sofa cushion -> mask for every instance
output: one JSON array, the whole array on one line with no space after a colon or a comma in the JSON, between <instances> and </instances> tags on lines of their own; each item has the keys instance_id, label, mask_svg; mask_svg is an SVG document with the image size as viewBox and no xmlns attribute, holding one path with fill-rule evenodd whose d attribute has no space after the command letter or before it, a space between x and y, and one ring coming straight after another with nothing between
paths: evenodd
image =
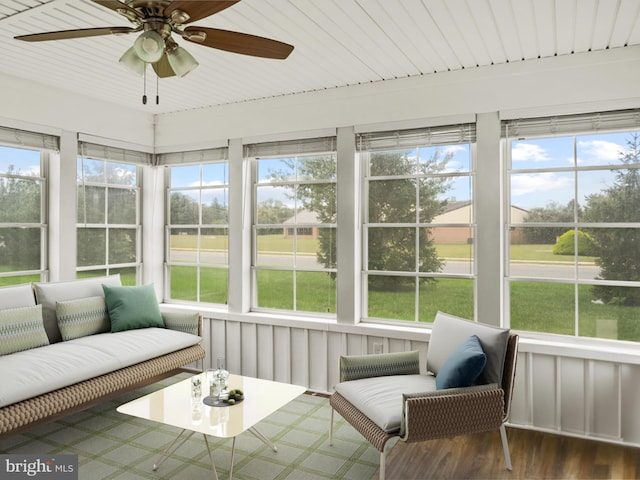
<instances>
[{"instance_id":1,"label":"sofa cushion","mask_svg":"<svg viewBox=\"0 0 640 480\"><path fill-rule=\"evenodd\" d=\"M6 309L32 306L36 305L36 303L33 288L31 284L22 284L18 285L10 286L0 288L0 309Z\"/></svg>"},{"instance_id":2,"label":"sofa cushion","mask_svg":"<svg viewBox=\"0 0 640 480\"><path fill-rule=\"evenodd\" d=\"M459 346L448 358L439 370L436 377L436 386L438 390L472 386L484 368L486 363L486 356L483 351L478 336L472 335L462 342Z\"/></svg>"},{"instance_id":3,"label":"sofa cushion","mask_svg":"<svg viewBox=\"0 0 640 480\"><path fill-rule=\"evenodd\" d=\"M50 344L44 328L42 314L42 308L39 304L33 306L0 310L0 355L5 355Z\"/></svg>"},{"instance_id":4,"label":"sofa cushion","mask_svg":"<svg viewBox=\"0 0 640 480\"><path fill-rule=\"evenodd\" d=\"M477 335L483 350L487 358L485 368L478 378L476 383L483 384L496 383L501 384L508 339L509 330L471 321L441 312L438 312L435 318L427 352L427 371L437 374L447 359L460 344L471 335Z\"/></svg>"},{"instance_id":5,"label":"sofa cushion","mask_svg":"<svg viewBox=\"0 0 640 480\"><path fill-rule=\"evenodd\" d=\"M50 343L60 342L62 337L57 324L56 313L56 306L57 302L73 300L95 296L104 296L102 284L115 285L121 285L119 274L106 277L97 277L64 282L37 283L33 284L35 292L37 303L42 304L44 324Z\"/></svg>"},{"instance_id":6,"label":"sofa cushion","mask_svg":"<svg viewBox=\"0 0 640 480\"><path fill-rule=\"evenodd\" d=\"M165 327L170 329L198 335L199 333L200 313L180 312L172 312L165 311L161 312Z\"/></svg>"},{"instance_id":7,"label":"sofa cushion","mask_svg":"<svg viewBox=\"0 0 640 480\"><path fill-rule=\"evenodd\" d=\"M98 333L104 333L110 331L110 324L106 306L105 299L101 296L94 296L81 299L56 303L56 313L58 325L62 336L62 340L66 341L81 337Z\"/></svg>"},{"instance_id":8,"label":"sofa cushion","mask_svg":"<svg viewBox=\"0 0 640 480\"><path fill-rule=\"evenodd\" d=\"M42 394L157 357L200 343L201 337L162 328L150 328L143 330L133 330L124 332L97 334L16 353L10 355L0 356L0 372L2 372L2 388L0 388L0 407Z\"/></svg>"},{"instance_id":9,"label":"sofa cushion","mask_svg":"<svg viewBox=\"0 0 640 480\"><path fill-rule=\"evenodd\" d=\"M403 375L385 376L366 378L339 383L334 387L336 391L383 430L388 433L397 432L400 428L403 406L403 394L436 391L435 377L431 375L412 374L410 375Z\"/></svg>"},{"instance_id":10,"label":"sofa cushion","mask_svg":"<svg viewBox=\"0 0 640 480\"><path fill-rule=\"evenodd\" d=\"M107 285L103 285L104 294L111 326L111 332L116 332L134 329L153 327L165 327L160 311L153 284L139 286L125 286L115 287Z\"/></svg>"}]
</instances>

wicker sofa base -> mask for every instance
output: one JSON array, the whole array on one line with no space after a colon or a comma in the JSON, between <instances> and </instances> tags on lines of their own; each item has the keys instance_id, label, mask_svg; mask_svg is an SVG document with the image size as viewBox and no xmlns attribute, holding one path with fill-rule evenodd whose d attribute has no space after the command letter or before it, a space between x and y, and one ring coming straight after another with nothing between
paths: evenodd
<instances>
[{"instance_id":1,"label":"wicker sofa base","mask_svg":"<svg viewBox=\"0 0 640 480\"><path fill-rule=\"evenodd\" d=\"M55 420L82 410L125 392L151 384L180 372L182 367L205 357L205 349L198 344L124 368L35 397L0 408L0 439L20 432L39 424Z\"/></svg>"}]
</instances>

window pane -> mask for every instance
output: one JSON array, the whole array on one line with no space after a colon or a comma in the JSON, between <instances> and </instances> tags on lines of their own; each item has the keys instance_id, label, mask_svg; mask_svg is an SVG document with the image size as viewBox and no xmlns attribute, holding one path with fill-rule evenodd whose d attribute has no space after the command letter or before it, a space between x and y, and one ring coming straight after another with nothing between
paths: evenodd
<instances>
[{"instance_id":1,"label":"window pane","mask_svg":"<svg viewBox=\"0 0 640 480\"><path fill-rule=\"evenodd\" d=\"M170 172L170 184L171 188L180 187L200 186L201 182L201 174L199 165L189 165L187 166L181 166L171 167Z\"/></svg>"},{"instance_id":2,"label":"window pane","mask_svg":"<svg viewBox=\"0 0 640 480\"><path fill-rule=\"evenodd\" d=\"M275 179L295 180L296 176L296 167L294 159L290 158L278 158L274 159L261 159L257 160L257 182L261 184L271 182Z\"/></svg>"},{"instance_id":3,"label":"window pane","mask_svg":"<svg viewBox=\"0 0 640 480\"><path fill-rule=\"evenodd\" d=\"M135 263L136 259L136 229L109 229L109 264L131 263Z\"/></svg>"},{"instance_id":4,"label":"window pane","mask_svg":"<svg viewBox=\"0 0 640 480\"><path fill-rule=\"evenodd\" d=\"M228 224L228 189L224 188L219 188L217 189L210 189L202 190L202 196L201 200L202 204L202 224Z\"/></svg>"},{"instance_id":5,"label":"window pane","mask_svg":"<svg viewBox=\"0 0 640 480\"><path fill-rule=\"evenodd\" d=\"M626 132L622 133L613 133L577 136L576 148L577 162L579 166L616 165L620 165L625 155L629 153L628 145L629 133ZM633 160L637 162L638 158Z\"/></svg>"},{"instance_id":6,"label":"window pane","mask_svg":"<svg viewBox=\"0 0 640 480\"><path fill-rule=\"evenodd\" d=\"M381 180L369 182L369 223L414 223L417 221L416 212L416 179L401 179L399 180Z\"/></svg>"},{"instance_id":7,"label":"window pane","mask_svg":"<svg viewBox=\"0 0 640 480\"><path fill-rule=\"evenodd\" d=\"M108 223L113 224L128 224L135 225L136 223L137 205L137 191L132 189L110 188L108 190Z\"/></svg>"},{"instance_id":8,"label":"window pane","mask_svg":"<svg viewBox=\"0 0 640 480\"><path fill-rule=\"evenodd\" d=\"M228 173L228 162L219 162L221 163L202 164L202 182L203 186L210 186L225 185L229 183Z\"/></svg>"},{"instance_id":9,"label":"window pane","mask_svg":"<svg viewBox=\"0 0 640 480\"><path fill-rule=\"evenodd\" d=\"M616 170L580 172L579 177L580 197L581 202L580 217L581 221L597 223L618 222L640 222L640 169L618 169Z\"/></svg>"},{"instance_id":10,"label":"window pane","mask_svg":"<svg viewBox=\"0 0 640 480\"><path fill-rule=\"evenodd\" d=\"M198 255L198 229L180 228L176 228L170 230L170 263L197 263Z\"/></svg>"},{"instance_id":11,"label":"window pane","mask_svg":"<svg viewBox=\"0 0 640 480\"><path fill-rule=\"evenodd\" d=\"M183 191L172 191L170 197L170 223L174 225L199 225L199 191L187 190Z\"/></svg>"},{"instance_id":12,"label":"window pane","mask_svg":"<svg viewBox=\"0 0 640 480\"><path fill-rule=\"evenodd\" d=\"M640 281L640 228L589 228L584 231L585 238L583 242L593 256L587 259L591 261L589 269L586 265L581 265L581 278L596 278L607 280L634 281Z\"/></svg>"},{"instance_id":13,"label":"window pane","mask_svg":"<svg viewBox=\"0 0 640 480\"><path fill-rule=\"evenodd\" d=\"M274 228L264 229L257 229L256 244L256 266L266 266L293 267L294 255L294 236L289 229L278 229Z\"/></svg>"},{"instance_id":14,"label":"window pane","mask_svg":"<svg viewBox=\"0 0 640 480\"><path fill-rule=\"evenodd\" d=\"M416 172L417 149L404 149L375 152L369 152L370 172L370 177L383 176L414 175Z\"/></svg>"},{"instance_id":15,"label":"window pane","mask_svg":"<svg viewBox=\"0 0 640 480\"><path fill-rule=\"evenodd\" d=\"M336 232L336 228L328 228L312 228L311 232L307 232L306 229L298 229L298 255L303 256L311 254L312 260L316 261L316 266L333 269L337 267ZM305 233L310 233L310 237L303 234ZM317 233L317 237L313 236Z\"/></svg>"},{"instance_id":16,"label":"window pane","mask_svg":"<svg viewBox=\"0 0 640 480\"><path fill-rule=\"evenodd\" d=\"M368 231L368 257L367 270L395 271L416 271L416 228L370 228Z\"/></svg>"},{"instance_id":17,"label":"window pane","mask_svg":"<svg viewBox=\"0 0 640 480\"><path fill-rule=\"evenodd\" d=\"M40 228L0 228L0 271L4 272L28 270L41 270L41 232Z\"/></svg>"},{"instance_id":18,"label":"window pane","mask_svg":"<svg viewBox=\"0 0 640 480\"><path fill-rule=\"evenodd\" d=\"M106 229L98 228L77 228L77 248L78 266L102 265L106 265Z\"/></svg>"},{"instance_id":19,"label":"window pane","mask_svg":"<svg viewBox=\"0 0 640 480\"><path fill-rule=\"evenodd\" d=\"M11 174L26 175L38 177L41 175L40 164L40 152L35 150L31 150L23 148L17 148L0 145L0 174Z\"/></svg>"},{"instance_id":20,"label":"window pane","mask_svg":"<svg viewBox=\"0 0 640 480\"><path fill-rule=\"evenodd\" d=\"M334 155L319 155L317 156L304 156L298 158L298 179L302 181L311 181L326 180L335 181L337 173L337 166Z\"/></svg>"},{"instance_id":21,"label":"window pane","mask_svg":"<svg viewBox=\"0 0 640 480\"><path fill-rule=\"evenodd\" d=\"M575 286L571 284L534 282L511 282L510 286L511 312L511 329L571 335L575 335Z\"/></svg>"},{"instance_id":22,"label":"window pane","mask_svg":"<svg viewBox=\"0 0 640 480\"><path fill-rule=\"evenodd\" d=\"M579 335L583 336L640 342L640 287L618 287L581 285L579 292L579 306L580 312ZM606 303L601 299L608 299Z\"/></svg>"},{"instance_id":23,"label":"window pane","mask_svg":"<svg viewBox=\"0 0 640 480\"><path fill-rule=\"evenodd\" d=\"M123 286L135 286L137 283L137 267L128 267L124 268L109 269L109 273L111 275L120 274L121 282Z\"/></svg>"},{"instance_id":24,"label":"window pane","mask_svg":"<svg viewBox=\"0 0 640 480\"><path fill-rule=\"evenodd\" d=\"M336 313L336 284L335 280L329 273L323 272L310 272L298 271L296 274L296 310L301 311L328 313Z\"/></svg>"},{"instance_id":25,"label":"window pane","mask_svg":"<svg viewBox=\"0 0 640 480\"><path fill-rule=\"evenodd\" d=\"M127 164L106 162L106 180L108 184L126 185L133 186L137 185L136 170L136 165L132 164Z\"/></svg>"},{"instance_id":26,"label":"window pane","mask_svg":"<svg viewBox=\"0 0 640 480\"><path fill-rule=\"evenodd\" d=\"M78 191L78 223L85 224L105 224L105 216L106 188L102 187L86 186L79 186Z\"/></svg>"},{"instance_id":27,"label":"window pane","mask_svg":"<svg viewBox=\"0 0 640 480\"><path fill-rule=\"evenodd\" d=\"M40 223L41 201L41 185L39 181L25 180L14 178L0 178L0 222L15 223Z\"/></svg>"},{"instance_id":28,"label":"window pane","mask_svg":"<svg viewBox=\"0 0 640 480\"><path fill-rule=\"evenodd\" d=\"M420 272L441 272L451 274L473 274L473 228L469 227L434 227L427 230L433 245L424 245L426 237L421 234L421 246L420 255L422 260L420 264Z\"/></svg>"},{"instance_id":29,"label":"window pane","mask_svg":"<svg viewBox=\"0 0 640 480\"><path fill-rule=\"evenodd\" d=\"M299 184L297 190L297 204L302 205L304 209L300 211L296 214L296 223L336 223L336 183L319 183L317 184Z\"/></svg>"},{"instance_id":30,"label":"window pane","mask_svg":"<svg viewBox=\"0 0 640 480\"><path fill-rule=\"evenodd\" d=\"M293 291L294 279L293 281L294 271L257 270L256 272L257 278L257 293L258 301L257 306L261 308L292 310L294 307L293 301L294 297Z\"/></svg>"},{"instance_id":31,"label":"window pane","mask_svg":"<svg viewBox=\"0 0 640 480\"><path fill-rule=\"evenodd\" d=\"M529 173L515 174L511 175L511 206L526 210L534 214L539 212L537 210L548 208L557 209L563 206L567 206L574 201L574 173L566 172L542 172L538 173ZM561 221L552 219L549 221Z\"/></svg>"},{"instance_id":32,"label":"window pane","mask_svg":"<svg viewBox=\"0 0 640 480\"><path fill-rule=\"evenodd\" d=\"M176 266L174 265L170 267L170 295L172 299L190 301L197 301L197 267Z\"/></svg>"},{"instance_id":33,"label":"window pane","mask_svg":"<svg viewBox=\"0 0 640 480\"><path fill-rule=\"evenodd\" d=\"M228 270L220 268L200 268L200 301L208 303L226 304L228 296Z\"/></svg>"},{"instance_id":34,"label":"window pane","mask_svg":"<svg viewBox=\"0 0 640 480\"><path fill-rule=\"evenodd\" d=\"M559 279L576 279L576 260L574 245L574 230L563 227L527 227L515 229L510 232L510 254L509 271L511 276L520 277ZM563 241L556 243L562 237Z\"/></svg>"},{"instance_id":35,"label":"window pane","mask_svg":"<svg viewBox=\"0 0 640 480\"><path fill-rule=\"evenodd\" d=\"M414 321L415 317L416 277L406 277L375 275L368 275L368 317L377 318L393 319Z\"/></svg>"},{"instance_id":36,"label":"window pane","mask_svg":"<svg viewBox=\"0 0 640 480\"><path fill-rule=\"evenodd\" d=\"M200 263L204 265L228 265L228 233L227 229L219 228L221 229L202 229L200 233Z\"/></svg>"},{"instance_id":37,"label":"window pane","mask_svg":"<svg viewBox=\"0 0 640 480\"><path fill-rule=\"evenodd\" d=\"M295 213L295 209L288 204L291 203L291 195L293 191L289 188L270 186L258 186L256 189L257 202L256 217L256 224L280 224L289 222Z\"/></svg>"},{"instance_id":38,"label":"window pane","mask_svg":"<svg viewBox=\"0 0 640 480\"><path fill-rule=\"evenodd\" d=\"M515 140L511 142L511 155L512 169L516 170L521 169L545 169L574 167L574 144L573 137L569 136L567 137L559 137L535 139Z\"/></svg>"},{"instance_id":39,"label":"window pane","mask_svg":"<svg viewBox=\"0 0 640 480\"><path fill-rule=\"evenodd\" d=\"M94 160L84 158L86 159L80 159L81 173L82 177L78 179L80 183L84 182L105 183L106 176L105 173L105 162L101 160Z\"/></svg>"},{"instance_id":40,"label":"window pane","mask_svg":"<svg viewBox=\"0 0 640 480\"><path fill-rule=\"evenodd\" d=\"M474 318L474 281L471 279L434 278L427 279L421 278L419 286L419 321L431 323L439 310L445 312L468 319Z\"/></svg>"}]
</instances>

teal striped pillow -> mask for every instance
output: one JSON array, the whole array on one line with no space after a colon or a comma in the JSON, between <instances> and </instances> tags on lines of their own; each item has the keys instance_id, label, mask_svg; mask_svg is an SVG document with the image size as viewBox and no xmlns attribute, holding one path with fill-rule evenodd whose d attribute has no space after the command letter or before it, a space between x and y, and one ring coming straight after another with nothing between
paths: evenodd
<instances>
[{"instance_id":1,"label":"teal striped pillow","mask_svg":"<svg viewBox=\"0 0 640 480\"><path fill-rule=\"evenodd\" d=\"M100 296L94 296L80 299L62 302L56 302L56 317L63 341L66 341L86 336L110 331L110 324L104 297Z\"/></svg>"},{"instance_id":2,"label":"teal striped pillow","mask_svg":"<svg viewBox=\"0 0 640 480\"><path fill-rule=\"evenodd\" d=\"M44 328L41 305L1 310L0 311L0 355L5 355L42 346L48 345L49 341Z\"/></svg>"}]
</instances>

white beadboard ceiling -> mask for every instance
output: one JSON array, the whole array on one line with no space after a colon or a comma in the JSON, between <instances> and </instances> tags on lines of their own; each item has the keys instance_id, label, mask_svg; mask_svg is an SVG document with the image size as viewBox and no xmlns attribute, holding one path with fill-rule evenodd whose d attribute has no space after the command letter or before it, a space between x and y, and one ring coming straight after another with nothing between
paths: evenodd
<instances>
[{"instance_id":1,"label":"white beadboard ceiling","mask_svg":"<svg viewBox=\"0 0 640 480\"><path fill-rule=\"evenodd\" d=\"M640 0L244 0L217 14L193 24L236 31L272 38L294 45L295 49L287 60L260 59L208 48L172 36L200 62L199 68L183 78L159 79L160 105L155 105L156 77L150 68L146 81L148 104L142 105L143 80L118 63L119 58L132 44L138 34L31 43L14 40L15 35L81 28L131 25L124 17L89 0L0 0L0 73L34 81L90 97L156 114L401 78L553 56L616 48L640 44Z\"/></svg>"}]
</instances>

